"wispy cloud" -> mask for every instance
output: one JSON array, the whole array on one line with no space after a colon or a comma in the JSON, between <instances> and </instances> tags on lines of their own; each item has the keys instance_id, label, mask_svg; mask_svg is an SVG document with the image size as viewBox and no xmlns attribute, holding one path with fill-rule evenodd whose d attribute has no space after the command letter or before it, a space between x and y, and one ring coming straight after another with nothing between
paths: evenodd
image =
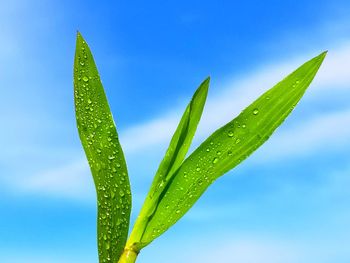
<instances>
[{"instance_id":1,"label":"wispy cloud","mask_svg":"<svg viewBox=\"0 0 350 263\"><path fill-rule=\"evenodd\" d=\"M297 125L281 132L264 145L264 150L260 152L255 160L264 162L274 160L279 160L280 158L303 157L324 149L332 151L345 147L350 144L350 125L346 125L350 122L350 110L346 110L317 116L311 119L308 119L298 122Z\"/></svg>"},{"instance_id":2,"label":"wispy cloud","mask_svg":"<svg viewBox=\"0 0 350 263\"><path fill-rule=\"evenodd\" d=\"M284 240L272 240L265 237L261 239L242 237L238 240L227 240L227 243L221 245L215 248L215 250L205 250L200 253L199 256L195 256L191 262L200 262L204 263L208 262L229 262L252 263L279 263L283 262L288 263L305 262L302 258L303 250L294 244L289 243Z\"/></svg>"},{"instance_id":3,"label":"wispy cloud","mask_svg":"<svg viewBox=\"0 0 350 263\"><path fill-rule=\"evenodd\" d=\"M315 86L320 87L327 89L333 90L341 88L346 89L350 91L350 76L349 72L350 56L350 42L346 42L339 46L335 49L329 50L327 57L319 71L318 75L314 83Z\"/></svg>"},{"instance_id":4,"label":"wispy cloud","mask_svg":"<svg viewBox=\"0 0 350 263\"><path fill-rule=\"evenodd\" d=\"M220 238L219 243L215 242L215 246L208 244L195 248L182 258L178 261L175 260L170 262L178 262L182 259L191 262L199 262L203 263L220 262L259 263L279 263L283 262L288 263L303 263L318 262L322 263L335 262L345 262L349 255L345 246L337 242L332 245L325 241L321 240L311 242L302 238L296 239L285 237L279 237L252 235L245 236Z\"/></svg>"},{"instance_id":5,"label":"wispy cloud","mask_svg":"<svg viewBox=\"0 0 350 263\"><path fill-rule=\"evenodd\" d=\"M31 176L29 180L15 180L16 184L11 186L17 188L17 190L21 190L25 192L40 192L40 194L61 197L85 200L90 197L94 192L92 179L89 175L89 168L85 159L83 160L78 160L63 166L47 170Z\"/></svg>"},{"instance_id":6,"label":"wispy cloud","mask_svg":"<svg viewBox=\"0 0 350 263\"><path fill-rule=\"evenodd\" d=\"M288 63L281 63L277 65L267 66L262 70L250 74L241 79L229 81L221 87L222 92L215 96L209 96L198 131L196 139L200 141L202 140L217 128L229 121L261 94L280 80L304 61L312 56L304 56L303 59L296 59L292 62ZM126 151L139 151L152 146L168 142L179 120L179 117L183 109L177 109L178 114L171 113L150 121L125 130L121 135L121 139L125 145ZM350 91L350 76L347 71L350 66L350 42L337 49L330 51L316 78L311 88L313 93L322 94L326 90L346 89ZM328 120L332 122L330 116L326 116L324 121ZM218 90L213 82L212 89ZM335 114L334 116L337 120L340 117ZM316 122L322 122L321 117ZM338 115L344 115L342 112ZM142 137L137 135L142 134Z\"/></svg>"}]
</instances>

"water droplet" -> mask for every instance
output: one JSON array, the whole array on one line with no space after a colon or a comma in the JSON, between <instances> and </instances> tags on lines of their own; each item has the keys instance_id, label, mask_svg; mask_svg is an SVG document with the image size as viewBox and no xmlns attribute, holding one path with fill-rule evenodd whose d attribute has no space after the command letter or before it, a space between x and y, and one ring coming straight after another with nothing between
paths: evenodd
<instances>
[{"instance_id":1,"label":"water droplet","mask_svg":"<svg viewBox=\"0 0 350 263\"><path fill-rule=\"evenodd\" d=\"M88 82L89 80L90 79L86 76L83 76L82 80L85 82Z\"/></svg>"},{"instance_id":2,"label":"water droplet","mask_svg":"<svg viewBox=\"0 0 350 263\"><path fill-rule=\"evenodd\" d=\"M260 112L259 111L256 107L253 111L253 114L256 115Z\"/></svg>"},{"instance_id":3,"label":"water droplet","mask_svg":"<svg viewBox=\"0 0 350 263\"><path fill-rule=\"evenodd\" d=\"M110 156L109 154L108 159L111 160L115 159L115 156L111 155Z\"/></svg>"},{"instance_id":4,"label":"water droplet","mask_svg":"<svg viewBox=\"0 0 350 263\"><path fill-rule=\"evenodd\" d=\"M104 241L105 240L107 240L107 237L105 233L103 236Z\"/></svg>"},{"instance_id":5,"label":"water droplet","mask_svg":"<svg viewBox=\"0 0 350 263\"><path fill-rule=\"evenodd\" d=\"M116 165L119 169L121 167L120 163L117 163Z\"/></svg>"},{"instance_id":6,"label":"water droplet","mask_svg":"<svg viewBox=\"0 0 350 263\"><path fill-rule=\"evenodd\" d=\"M236 139L235 143L237 144L240 143L241 140L239 139L240 138Z\"/></svg>"},{"instance_id":7,"label":"water droplet","mask_svg":"<svg viewBox=\"0 0 350 263\"><path fill-rule=\"evenodd\" d=\"M196 171L200 171L200 167L198 167L197 166Z\"/></svg>"},{"instance_id":8,"label":"water droplet","mask_svg":"<svg viewBox=\"0 0 350 263\"><path fill-rule=\"evenodd\" d=\"M89 98L87 102L89 103L87 104L89 104L93 103L92 102Z\"/></svg>"},{"instance_id":9,"label":"water droplet","mask_svg":"<svg viewBox=\"0 0 350 263\"><path fill-rule=\"evenodd\" d=\"M234 132L233 131L229 131L228 133L228 137L233 137L234 136Z\"/></svg>"},{"instance_id":10,"label":"water droplet","mask_svg":"<svg viewBox=\"0 0 350 263\"><path fill-rule=\"evenodd\" d=\"M175 212L178 214L179 212L180 214L180 210L178 208Z\"/></svg>"},{"instance_id":11,"label":"water droplet","mask_svg":"<svg viewBox=\"0 0 350 263\"><path fill-rule=\"evenodd\" d=\"M80 65L83 66L86 64L82 61L80 61Z\"/></svg>"},{"instance_id":12,"label":"water droplet","mask_svg":"<svg viewBox=\"0 0 350 263\"><path fill-rule=\"evenodd\" d=\"M246 128L246 125L244 124L242 124L242 128Z\"/></svg>"},{"instance_id":13,"label":"water droplet","mask_svg":"<svg viewBox=\"0 0 350 263\"><path fill-rule=\"evenodd\" d=\"M108 241L105 246L108 251L110 248L110 243Z\"/></svg>"},{"instance_id":14,"label":"water droplet","mask_svg":"<svg viewBox=\"0 0 350 263\"><path fill-rule=\"evenodd\" d=\"M213 164L217 163L219 159L216 157L215 157L212 162Z\"/></svg>"},{"instance_id":15,"label":"water droplet","mask_svg":"<svg viewBox=\"0 0 350 263\"><path fill-rule=\"evenodd\" d=\"M125 194L123 190L120 190L119 193L119 194L122 198Z\"/></svg>"}]
</instances>

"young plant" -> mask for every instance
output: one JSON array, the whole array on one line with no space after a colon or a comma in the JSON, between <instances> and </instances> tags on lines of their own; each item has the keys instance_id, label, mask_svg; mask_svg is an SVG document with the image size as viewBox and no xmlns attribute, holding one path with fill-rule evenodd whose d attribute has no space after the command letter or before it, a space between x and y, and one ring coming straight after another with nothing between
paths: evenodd
<instances>
[{"instance_id":1,"label":"young plant","mask_svg":"<svg viewBox=\"0 0 350 263\"><path fill-rule=\"evenodd\" d=\"M217 130L198 147L195 151L185 158L199 122L206 99L210 81L208 77L198 88L187 107L173 136L164 158L161 162L137 220L128 239L128 234L131 206L131 193L126 164L114 122L100 78L91 51L79 32L77 38L74 65L74 91L76 118L80 138L88 160L96 188L98 209L97 227L99 263L134 263L140 250L162 234L182 217L215 180L239 164L267 140L279 125L283 122L299 101L316 74L326 55L325 51L301 66L272 88L268 90L230 122Z\"/></svg>"}]
</instances>

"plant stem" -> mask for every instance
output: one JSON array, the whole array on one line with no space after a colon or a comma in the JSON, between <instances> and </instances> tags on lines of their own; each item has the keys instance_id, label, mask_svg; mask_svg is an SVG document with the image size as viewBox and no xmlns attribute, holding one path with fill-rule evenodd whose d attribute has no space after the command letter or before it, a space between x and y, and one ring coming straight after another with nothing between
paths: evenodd
<instances>
[{"instance_id":1,"label":"plant stem","mask_svg":"<svg viewBox=\"0 0 350 263\"><path fill-rule=\"evenodd\" d=\"M130 249L126 248L120 258L118 262L119 263L133 263L135 262L138 255L138 252L137 252L132 249Z\"/></svg>"}]
</instances>

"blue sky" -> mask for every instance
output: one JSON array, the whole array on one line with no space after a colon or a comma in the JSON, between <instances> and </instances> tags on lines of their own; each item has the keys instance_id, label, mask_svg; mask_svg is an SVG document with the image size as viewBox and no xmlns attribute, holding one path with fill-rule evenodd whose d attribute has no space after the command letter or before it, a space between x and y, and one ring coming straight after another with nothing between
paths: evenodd
<instances>
[{"instance_id":1,"label":"blue sky","mask_svg":"<svg viewBox=\"0 0 350 263\"><path fill-rule=\"evenodd\" d=\"M212 78L208 101L194 143L194 148L214 130L231 119L259 95L305 61L325 50L329 53L318 75L298 107L267 143L242 164L214 183L190 212L165 234L143 250L139 257L139 263L181 262L300 263L350 263L350 190L350 70L350 1L99 1L61 1L15 0L1 2L0 17L0 118L1 122L0 139L0 262L11 263L92 263L97 262L96 235L96 211L94 187L76 129L73 102L72 71L76 30L80 31L92 48L111 106L126 155L133 192L133 221L137 214L155 172L184 108L198 85L208 74Z\"/></svg>"}]
</instances>

